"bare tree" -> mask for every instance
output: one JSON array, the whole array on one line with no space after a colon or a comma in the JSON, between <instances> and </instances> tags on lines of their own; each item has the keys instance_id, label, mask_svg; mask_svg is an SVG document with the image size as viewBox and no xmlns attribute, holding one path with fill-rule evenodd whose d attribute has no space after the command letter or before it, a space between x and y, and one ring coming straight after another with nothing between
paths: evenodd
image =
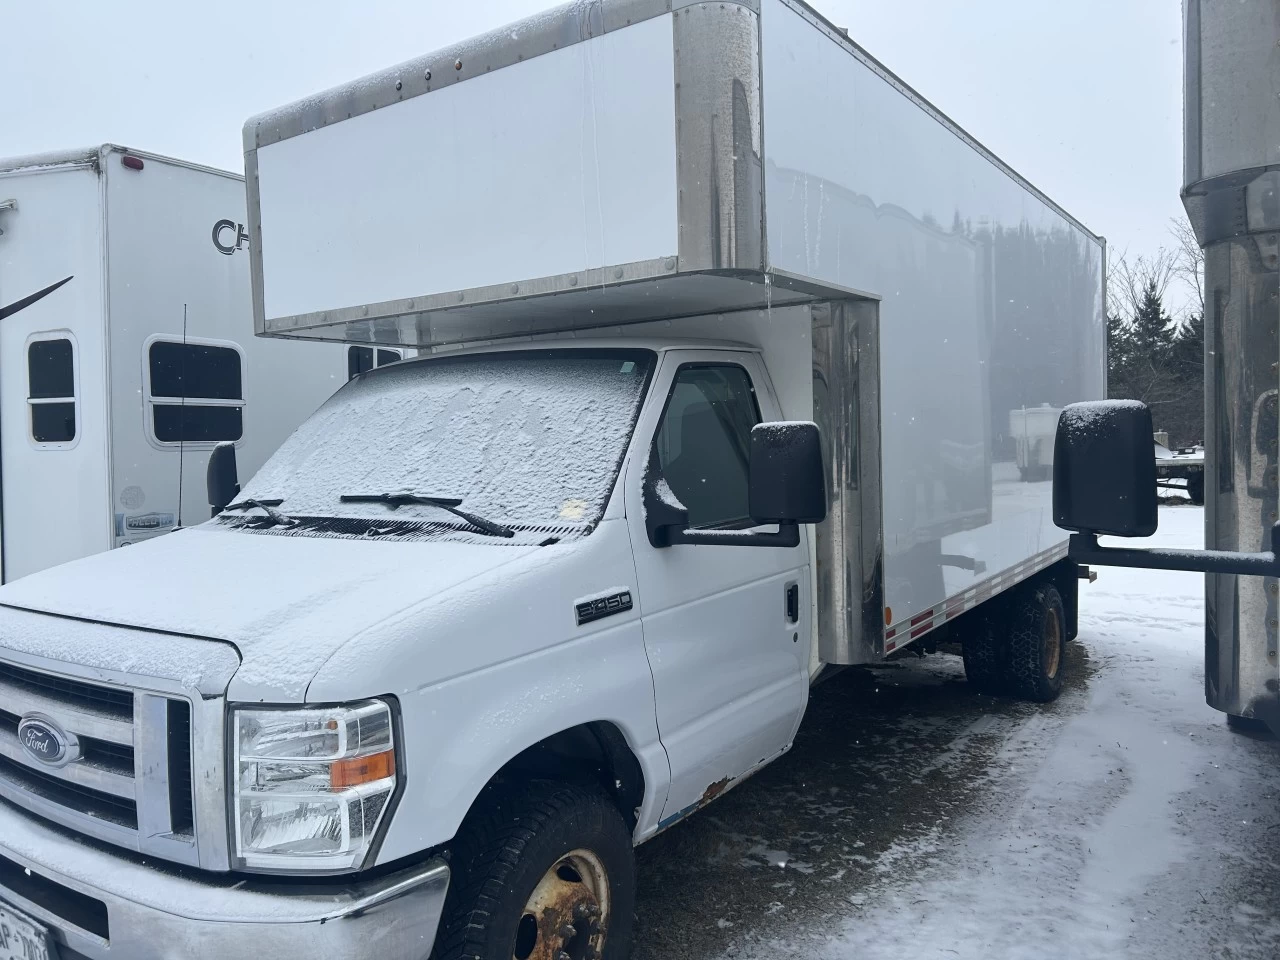
<instances>
[{"instance_id":1,"label":"bare tree","mask_svg":"<svg viewBox=\"0 0 1280 960\"><path fill-rule=\"evenodd\" d=\"M1178 276L1178 252L1161 247L1152 257L1138 255L1131 260L1124 251L1112 257L1108 266L1107 285L1108 309L1110 315L1131 322L1138 314L1150 289L1162 302L1170 285Z\"/></svg>"},{"instance_id":2,"label":"bare tree","mask_svg":"<svg viewBox=\"0 0 1280 960\"><path fill-rule=\"evenodd\" d=\"M1203 318L1204 312L1203 275L1204 261L1204 254L1187 218L1183 216L1171 218L1170 231L1175 241L1174 255L1175 263L1175 275L1178 282L1189 295L1195 313Z\"/></svg>"}]
</instances>

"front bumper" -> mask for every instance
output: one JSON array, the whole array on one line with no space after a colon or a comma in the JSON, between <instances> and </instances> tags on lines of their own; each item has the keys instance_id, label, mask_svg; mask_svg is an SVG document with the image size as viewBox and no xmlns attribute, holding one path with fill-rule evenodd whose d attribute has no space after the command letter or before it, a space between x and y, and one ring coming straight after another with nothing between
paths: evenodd
<instances>
[{"instance_id":1,"label":"front bumper","mask_svg":"<svg viewBox=\"0 0 1280 960\"><path fill-rule=\"evenodd\" d=\"M49 928L63 959L172 960L183 958L263 957L272 960L314 960L321 957L380 960L424 960L430 954L449 881L449 867L438 859L369 881L313 885L199 876L116 854L35 819L0 800L0 898Z\"/></svg>"}]
</instances>

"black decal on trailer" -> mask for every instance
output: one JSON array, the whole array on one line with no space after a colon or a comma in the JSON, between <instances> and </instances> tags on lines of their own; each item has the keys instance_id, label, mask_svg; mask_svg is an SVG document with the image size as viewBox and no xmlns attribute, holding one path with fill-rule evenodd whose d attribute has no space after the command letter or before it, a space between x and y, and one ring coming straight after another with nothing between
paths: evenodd
<instances>
[{"instance_id":1,"label":"black decal on trailer","mask_svg":"<svg viewBox=\"0 0 1280 960\"><path fill-rule=\"evenodd\" d=\"M0 321L39 301L71 280L74 276L69 276L31 295L4 307L0 307Z\"/></svg>"},{"instance_id":2,"label":"black decal on trailer","mask_svg":"<svg viewBox=\"0 0 1280 960\"><path fill-rule=\"evenodd\" d=\"M575 605L576 620L578 625L583 625L613 615L631 610L633 605L631 595L628 590L605 597L581 602Z\"/></svg>"},{"instance_id":3,"label":"black decal on trailer","mask_svg":"<svg viewBox=\"0 0 1280 960\"><path fill-rule=\"evenodd\" d=\"M221 253L229 256L234 254L237 250L244 249L250 239L244 225L228 219L222 219L214 223L212 230L212 241L214 246ZM234 235L234 240L228 242L223 235L228 232Z\"/></svg>"}]
</instances>

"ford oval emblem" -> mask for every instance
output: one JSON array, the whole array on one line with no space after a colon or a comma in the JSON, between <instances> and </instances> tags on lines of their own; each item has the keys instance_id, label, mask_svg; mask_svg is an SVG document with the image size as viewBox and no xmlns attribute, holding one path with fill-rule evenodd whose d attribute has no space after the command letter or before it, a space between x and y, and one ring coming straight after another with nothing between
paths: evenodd
<instances>
[{"instance_id":1,"label":"ford oval emblem","mask_svg":"<svg viewBox=\"0 0 1280 960\"><path fill-rule=\"evenodd\" d=\"M50 718L37 714L28 714L19 719L18 738L25 753L34 760L49 766L62 767L79 758L80 746L76 736L67 733Z\"/></svg>"}]
</instances>

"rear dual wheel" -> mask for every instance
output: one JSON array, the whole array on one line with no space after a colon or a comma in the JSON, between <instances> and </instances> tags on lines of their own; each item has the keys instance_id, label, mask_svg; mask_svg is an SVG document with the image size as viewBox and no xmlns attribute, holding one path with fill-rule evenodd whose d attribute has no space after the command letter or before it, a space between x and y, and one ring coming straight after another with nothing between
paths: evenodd
<instances>
[{"instance_id":1,"label":"rear dual wheel","mask_svg":"<svg viewBox=\"0 0 1280 960\"><path fill-rule=\"evenodd\" d=\"M1020 586L1006 596L988 604L992 609L978 612L978 621L962 645L967 680L982 692L1007 695L1035 702L1048 702L1057 698L1062 691L1067 631L1067 620L1063 601L1057 588L1047 581Z\"/></svg>"}]
</instances>

